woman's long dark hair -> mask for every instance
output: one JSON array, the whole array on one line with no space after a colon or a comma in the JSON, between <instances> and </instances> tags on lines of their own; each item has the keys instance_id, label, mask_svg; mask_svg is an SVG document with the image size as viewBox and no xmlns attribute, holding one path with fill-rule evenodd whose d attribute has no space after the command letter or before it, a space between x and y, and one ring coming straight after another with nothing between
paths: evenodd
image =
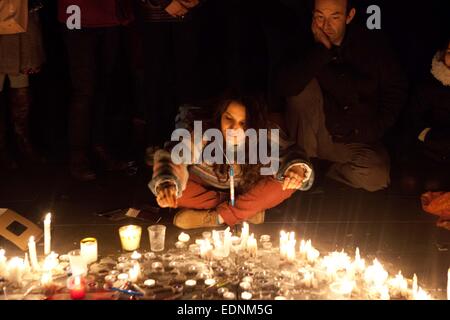
<instances>
[{"instance_id":1,"label":"woman's long dark hair","mask_svg":"<svg viewBox=\"0 0 450 320\"><path fill-rule=\"evenodd\" d=\"M231 103L235 102L244 106L246 110L245 130L250 129L254 129L258 132L259 129L269 129L269 124L267 118L267 109L264 97L259 94L244 94L232 92L226 92L219 100L216 104L213 116L210 120L206 121L206 128L215 128L220 130L221 126L221 118ZM249 139L246 137L245 146L245 151L246 163L241 165L241 183L236 187L237 193L243 193L249 190L249 188L261 179L260 170L262 164L249 164ZM224 182L228 181L229 177L229 166L226 162L225 155L223 155L224 159L223 164L213 164L214 171L219 181ZM257 150L259 150L259 140L258 142ZM225 141L223 141L223 145L225 146Z\"/></svg>"}]
</instances>

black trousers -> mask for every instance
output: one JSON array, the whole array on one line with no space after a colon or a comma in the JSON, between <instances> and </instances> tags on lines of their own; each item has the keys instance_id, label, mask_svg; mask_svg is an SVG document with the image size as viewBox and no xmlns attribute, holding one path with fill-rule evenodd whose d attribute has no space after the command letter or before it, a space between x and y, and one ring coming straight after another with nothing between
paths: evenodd
<instances>
[{"instance_id":1,"label":"black trousers","mask_svg":"<svg viewBox=\"0 0 450 320\"><path fill-rule=\"evenodd\" d=\"M116 68L120 43L120 27L96 28L86 28L79 30L68 30L63 27L64 37L68 55L71 84L71 97L69 113L69 143L71 150L79 150L86 151L91 144L105 144L105 127L107 106L110 102L113 84L114 72Z\"/></svg>"},{"instance_id":2,"label":"black trousers","mask_svg":"<svg viewBox=\"0 0 450 320\"><path fill-rule=\"evenodd\" d=\"M143 24L144 46L145 87L147 100L145 113L147 146L158 145L162 146L164 142L169 141L173 130L178 107L183 104L192 103L197 99L201 91L196 71L199 51L197 26L194 20L183 22L147 22Z\"/></svg>"}]
</instances>

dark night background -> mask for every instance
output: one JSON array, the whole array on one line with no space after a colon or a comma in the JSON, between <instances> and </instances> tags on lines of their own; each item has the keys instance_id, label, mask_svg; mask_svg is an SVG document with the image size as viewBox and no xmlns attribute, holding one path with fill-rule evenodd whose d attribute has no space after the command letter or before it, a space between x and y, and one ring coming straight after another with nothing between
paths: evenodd
<instances>
[{"instance_id":1,"label":"dark night background","mask_svg":"<svg viewBox=\"0 0 450 320\"><path fill-rule=\"evenodd\" d=\"M199 29L201 40L201 64L199 72L204 84L205 97L211 97L230 85L267 90L268 79L272 65L287 56L301 50L303 41L309 37L310 14L308 1L288 0L259 1L253 0L237 1L209 0L199 9L198 16ZM357 21L364 24L368 16L366 9L368 5L375 4L380 5L382 16L382 30L390 39L413 83L425 77L429 72L431 59L449 28L449 2L444 0L418 1L414 2L405 0L395 1L379 0L369 1L363 0L358 2ZM49 1L41 13L45 45L47 52L47 62L41 73L32 79L32 86L35 96L35 104L33 110L33 135L38 145L51 159L59 161L64 159L66 152L66 131L67 111L69 92L69 80L65 48L61 36L61 27L56 18L56 1ZM129 71L130 51L126 43L127 32L124 30L124 43L121 54L121 63L117 71L116 88L110 95L111 142L128 157L126 147L130 136L130 120L133 114L132 76Z\"/></svg>"}]
</instances>

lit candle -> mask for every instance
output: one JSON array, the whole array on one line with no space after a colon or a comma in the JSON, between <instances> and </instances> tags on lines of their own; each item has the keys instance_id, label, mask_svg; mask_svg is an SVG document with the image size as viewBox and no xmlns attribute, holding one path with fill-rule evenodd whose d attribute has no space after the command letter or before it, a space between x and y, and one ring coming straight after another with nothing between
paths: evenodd
<instances>
[{"instance_id":1,"label":"lit candle","mask_svg":"<svg viewBox=\"0 0 450 320\"><path fill-rule=\"evenodd\" d=\"M245 249L247 244L247 242L249 235L249 226L247 222L244 222L243 225L241 233L241 249Z\"/></svg>"},{"instance_id":2,"label":"lit candle","mask_svg":"<svg viewBox=\"0 0 450 320\"><path fill-rule=\"evenodd\" d=\"M175 247L178 249L182 249L186 247L185 243L180 241L178 241L175 243Z\"/></svg>"},{"instance_id":3,"label":"lit candle","mask_svg":"<svg viewBox=\"0 0 450 320\"><path fill-rule=\"evenodd\" d=\"M378 259L374 259L373 265L369 266L365 271L364 276L366 283L371 284L373 283L375 286L379 287L383 286L385 282L388 278L388 274L384 269L380 262L379 264Z\"/></svg>"},{"instance_id":4,"label":"lit candle","mask_svg":"<svg viewBox=\"0 0 450 320\"><path fill-rule=\"evenodd\" d=\"M5 251L4 249L0 249L0 277L1 277L5 276L7 268L6 260L7 262L7 260L5 256Z\"/></svg>"},{"instance_id":5,"label":"lit candle","mask_svg":"<svg viewBox=\"0 0 450 320\"><path fill-rule=\"evenodd\" d=\"M121 281L125 281L128 280L129 276L130 275L126 273L122 273L118 275L117 278L117 279Z\"/></svg>"},{"instance_id":6,"label":"lit candle","mask_svg":"<svg viewBox=\"0 0 450 320\"><path fill-rule=\"evenodd\" d=\"M73 300L77 300L84 299L86 294L85 283L84 279L81 278L81 276L76 276L71 279L71 284L69 288L70 290L70 295Z\"/></svg>"},{"instance_id":7,"label":"lit candle","mask_svg":"<svg viewBox=\"0 0 450 320\"><path fill-rule=\"evenodd\" d=\"M280 251L280 255L282 259L286 258L287 253L287 249L288 235L284 230L280 231L280 245L279 249Z\"/></svg>"},{"instance_id":8,"label":"lit candle","mask_svg":"<svg viewBox=\"0 0 450 320\"><path fill-rule=\"evenodd\" d=\"M250 255L250 256L255 257L257 256L257 241L254 236L254 234L251 234L247 241L247 249Z\"/></svg>"},{"instance_id":9,"label":"lit candle","mask_svg":"<svg viewBox=\"0 0 450 320\"><path fill-rule=\"evenodd\" d=\"M252 293L245 291L241 293L241 296L242 300L251 300L252 298Z\"/></svg>"},{"instance_id":10,"label":"lit candle","mask_svg":"<svg viewBox=\"0 0 450 320\"><path fill-rule=\"evenodd\" d=\"M114 275L110 274L106 276L105 275L104 281L105 279L105 283L112 286L112 284L116 281L117 277Z\"/></svg>"},{"instance_id":11,"label":"lit candle","mask_svg":"<svg viewBox=\"0 0 450 320\"><path fill-rule=\"evenodd\" d=\"M46 255L50 254L51 250L51 213L48 213L45 218L44 223L44 254Z\"/></svg>"},{"instance_id":12,"label":"lit candle","mask_svg":"<svg viewBox=\"0 0 450 320\"><path fill-rule=\"evenodd\" d=\"M157 261L155 262L153 262L151 266L153 270L154 269L163 269L163 264L161 262Z\"/></svg>"},{"instance_id":13,"label":"lit candle","mask_svg":"<svg viewBox=\"0 0 450 320\"><path fill-rule=\"evenodd\" d=\"M448 270L448 274L446 275L448 275L447 288L447 300L450 300L450 267Z\"/></svg>"},{"instance_id":14,"label":"lit candle","mask_svg":"<svg viewBox=\"0 0 450 320\"><path fill-rule=\"evenodd\" d=\"M399 271L399 273L392 279L388 281L388 285L392 288L393 295L396 296L407 297L407 292L408 286L407 281L402 275L401 271Z\"/></svg>"},{"instance_id":15,"label":"lit candle","mask_svg":"<svg viewBox=\"0 0 450 320\"><path fill-rule=\"evenodd\" d=\"M356 249L355 255L355 259L353 264L354 270L357 274L358 273L362 274L365 268L365 260L360 258L360 254L358 246Z\"/></svg>"},{"instance_id":16,"label":"lit candle","mask_svg":"<svg viewBox=\"0 0 450 320\"><path fill-rule=\"evenodd\" d=\"M330 285L330 289L333 294L334 294L333 298L337 299L350 298L350 296L355 286L355 282L348 279L342 279L342 280L335 282Z\"/></svg>"},{"instance_id":17,"label":"lit candle","mask_svg":"<svg viewBox=\"0 0 450 320\"><path fill-rule=\"evenodd\" d=\"M131 259L136 260L137 260L141 259L142 255L143 254L138 253L140 252L134 251L131 256Z\"/></svg>"},{"instance_id":18,"label":"lit candle","mask_svg":"<svg viewBox=\"0 0 450 320\"><path fill-rule=\"evenodd\" d=\"M29 239L28 245L30 258L32 267L34 271L39 271L40 269L40 268L37 257L36 248L36 244L34 238L34 236L31 236Z\"/></svg>"},{"instance_id":19,"label":"lit candle","mask_svg":"<svg viewBox=\"0 0 450 320\"><path fill-rule=\"evenodd\" d=\"M237 236L233 236L231 237L232 245L235 246L241 245L240 244L241 240L241 238Z\"/></svg>"},{"instance_id":20,"label":"lit candle","mask_svg":"<svg viewBox=\"0 0 450 320\"><path fill-rule=\"evenodd\" d=\"M24 262L22 258L14 257L8 261L8 263L7 268L9 281L21 285L22 281L22 277L24 272Z\"/></svg>"},{"instance_id":21,"label":"lit candle","mask_svg":"<svg viewBox=\"0 0 450 320\"><path fill-rule=\"evenodd\" d=\"M25 253L24 264L24 266L25 270L24 270L26 274L30 273L31 269L30 263L29 262L28 253Z\"/></svg>"},{"instance_id":22,"label":"lit candle","mask_svg":"<svg viewBox=\"0 0 450 320\"><path fill-rule=\"evenodd\" d=\"M306 258L307 256L307 261L311 263L314 263L320 255L320 252L316 249L313 247L311 247L307 252Z\"/></svg>"},{"instance_id":23,"label":"lit candle","mask_svg":"<svg viewBox=\"0 0 450 320\"><path fill-rule=\"evenodd\" d=\"M239 285L242 290L247 291L251 288L251 284L247 282L241 282L240 285Z\"/></svg>"},{"instance_id":24,"label":"lit candle","mask_svg":"<svg viewBox=\"0 0 450 320\"><path fill-rule=\"evenodd\" d=\"M228 292L224 292L223 294L223 298L226 300L235 300L236 297L234 293L232 292L226 291Z\"/></svg>"},{"instance_id":25,"label":"lit candle","mask_svg":"<svg viewBox=\"0 0 450 320\"><path fill-rule=\"evenodd\" d=\"M225 231L224 232L224 241L223 246L224 256L227 257L229 256L231 250L232 244L232 234L230 231L230 227L227 227Z\"/></svg>"},{"instance_id":26,"label":"lit candle","mask_svg":"<svg viewBox=\"0 0 450 320\"><path fill-rule=\"evenodd\" d=\"M213 248L209 240L203 240L200 246L200 254L201 258L206 259L210 259L212 258Z\"/></svg>"},{"instance_id":27,"label":"lit candle","mask_svg":"<svg viewBox=\"0 0 450 320\"><path fill-rule=\"evenodd\" d=\"M98 249L97 240L94 238L86 238L80 241L80 251L81 255L86 262L88 264L96 262L98 258Z\"/></svg>"},{"instance_id":28,"label":"lit candle","mask_svg":"<svg viewBox=\"0 0 450 320\"><path fill-rule=\"evenodd\" d=\"M156 281L153 279L148 279L146 280L145 280L144 284L145 286L150 288L155 286L156 285Z\"/></svg>"},{"instance_id":29,"label":"lit candle","mask_svg":"<svg viewBox=\"0 0 450 320\"><path fill-rule=\"evenodd\" d=\"M139 263L136 262L132 265L134 266L129 270L129 280L132 282L137 282L140 276L140 267Z\"/></svg>"},{"instance_id":30,"label":"lit candle","mask_svg":"<svg viewBox=\"0 0 450 320\"><path fill-rule=\"evenodd\" d=\"M415 300L431 300L431 296L425 291L421 288L419 287L417 292L414 297Z\"/></svg>"},{"instance_id":31,"label":"lit candle","mask_svg":"<svg viewBox=\"0 0 450 320\"><path fill-rule=\"evenodd\" d=\"M190 236L187 234L183 232L182 231L178 237L178 240L182 242L186 242L185 243L189 241L190 240Z\"/></svg>"},{"instance_id":32,"label":"lit candle","mask_svg":"<svg viewBox=\"0 0 450 320\"><path fill-rule=\"evenodd\" d=\"M51 272L44 272L41 277L41 279L40 281L42 286L45 287L49 286L52 282L52 276Z\"/></svg>"},{"instance_id":33,"label":"lit candle","mask_svg":"<svg viewBox=\"0 0 450 320\"><path fill-rule=\"evenodd\" d=\"M197 284L196 280L192 279L189 279L185 281L185 287L188 289L193 289L196 285Z\"/></svg>"},{"instance_id":34,"label":"lit candle","mask_svg":"<svg viewBox=\"0 0 450 320\"><path fill-rule=\"evenodd\" d=\"M305 272L307 273L304 273L303 285L308 288L311 288L312 287L312 283L313 275L309 272Z\"/></svg>"},{"instance_id":35,"label":"lit candle","mask_svg":"<svg viewBox=\"0 0 450 320\"><path fill-rule=\"evenodd\" d=\"M58 254L51 252L45 259L43 265L43 270L47 271L45 272L50 272L50 273L59 265Z\"/></svg>"},{"instance_id":36,"label":"lit candle","mask_svg":"<svg viewBox=\"0 0 450 320\"><path fill-rule=\"evenodd\" d=\"M412 292L413 298L415 298L417 294L418 290L418 279L416 274L414 274L413 277Z\"/></svg>"},{"instance_id":37,"label":"lit candle","mask_svg":"<svg viewBox=\"0 0 450 320\"><path fill-rule=\"evenodd\" d=\"M211 278L207 279L204 282L206 286L210 287L215 285L216 284L216 280Z\"/></svg>"},{"instance_id":38,"label":"lit candle","mask_svg":"<svg viewBox=\"0 0 450 320\"><path fill-rule=\"evenodd\" d=\"M133 225L129 225L120 228L119 233L122 245L122 248L127 251L133 251L138 249L140 245L140 241L141 237L142 229L140 226Z\"/></svg>"}]
</instances>

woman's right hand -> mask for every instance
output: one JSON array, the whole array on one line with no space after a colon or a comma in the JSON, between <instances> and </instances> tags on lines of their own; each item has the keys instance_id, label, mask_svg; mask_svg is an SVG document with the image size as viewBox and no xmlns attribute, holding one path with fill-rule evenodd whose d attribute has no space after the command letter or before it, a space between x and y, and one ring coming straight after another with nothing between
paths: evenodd
<instances>
[{"instance_id":1,"label":"woman's right hand","mask_svg":"<svg viewBox=\"0 0 450 320\"><path fill-rule=\"evenodd\" d=\"M177 189L175 184L168 182L164 183L162 183L158 188L156 199L159 206L163 208L177 208L178 205L177 200Z\"/></svg>"}]
</instances>

